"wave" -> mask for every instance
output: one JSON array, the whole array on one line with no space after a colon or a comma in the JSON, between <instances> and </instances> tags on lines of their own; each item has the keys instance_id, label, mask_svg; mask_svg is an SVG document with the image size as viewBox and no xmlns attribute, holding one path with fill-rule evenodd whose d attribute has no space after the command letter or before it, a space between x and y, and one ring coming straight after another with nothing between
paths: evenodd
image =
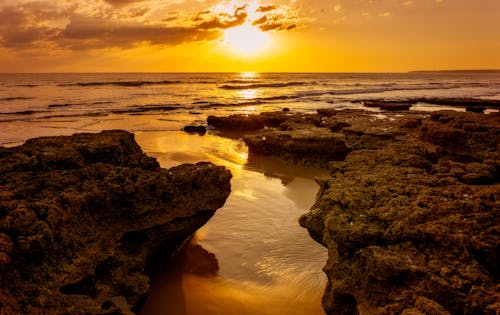
<instances>
[{"instance_id":1,"label":"wave","mask_svg":"<svg viewBox=\"0 0 500 315\"><path fill-rule=\"evenodd\" d=\"M261 83L247 84L227 85L223 85L219 87L219 88L227 90L243 90L247 89L268 88L278 88L294 86L302 86L309 85L312 83L310 82L283 82L281 83Z\"/></svg>"},{"instance_id":2,"label":"wave","mask_svg":"<svg viewBox=\"0 0 500 315\"><path fill-rule=\"evenodd\" d=\"M175 106L169 105L147 105L145 106L136 106L128 108L116 109L110 110L111 113L118 114L130 113L131 114L139 114L149 112L158 112L175 110L180 108L179 105Z\"/></svg>"},{"instance_id":3,"label":"wave","mask_svg":"<svg viewBox=\"0 0 500 315\"><path fill-rule=\"evenodd\" d=\"M37 111L39 110L25 110L25 111L7 112L0 112L0 115L30 115L40 113L45 113L50 111L43 110Z\"/></svg>"},{"instance_id":4,"label":"wave","mask_svg":"<svg viewBox=\"0 0 500 315\"><path fill-rule=\"evenodd\" d=\"M136 87L148 85L166 85L181 84L185 81L169 80L165 80L163 81L120 81L98 82L84 82L72 83L58 84L57 86L61 87L78 86L84 87L95 86L107 86L112 85L110 86L132 87Z\"/></svg>"},{"instance_id":5,"label":"wave","mask_svg":"<svg viewBox=\"0 0 500 315\"><path fill-rule=\"evenodd\" d=\"M235 80L230 80L226 81L226 83L235 84L256 84L263 81L257 80L239 79L233 79Z\"/></svg>"},{"instance_id":6,"label":"wave","mask_svg":"<svg viewBox=\"0 0 500 315\"><path fill-rule=\"evenodd\" d=\"M25 100L34 99L34 97L8 97L6 98L1 98L0 101L8 101Z\"/></svg>"},{"instance_id":7,"label":"wave","mask_svg":"<svg viewBox=\"0 0 500 315\"><path fill-rule=\"evenodd\" d=\"M109 101L95 101L97 102L87 103L68 103L54 104L50 104L49 103L48 108L53 108L68 107L72 106L91 105L103 105L112 104L115 102Z\"/></svg>"},{"instance_id":8,"label":"wave","mask_svg":"<svg viewBox=\"0 0 500 315\"><path fill-rule=\"evenodd\" d=\"M14 87L21 87L32 88L37 87L40 85L34 84L20 84L18 85L14 85Z\"/></svg>"}]
</instances>

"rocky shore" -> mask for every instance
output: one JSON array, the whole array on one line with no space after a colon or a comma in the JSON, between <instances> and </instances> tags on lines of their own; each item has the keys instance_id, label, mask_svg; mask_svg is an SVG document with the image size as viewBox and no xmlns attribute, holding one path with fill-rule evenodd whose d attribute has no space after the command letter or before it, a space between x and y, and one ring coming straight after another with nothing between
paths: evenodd
<instances>
[{"instance_id":1,"label":"rocky shore","mask_svg":"<svg viewBox=\"0 0 500 315\"><path fill-rule=\"evenodd\" d=\"M317 115L285 112L263 113L259 115L234 115L227 117L209 117L208 122L223 134L239 134L249 146L249 155L264 154L295 163L327 167L331 176L317 179L320 188L315 205L300 218L300 224L308 229L314 239L328 248L328 260L324 270L328 278L328 285L323 297L323 308L328 315L359 314L500 314L499 258L500 238L500 114L461 113L448 111L428 113L401 110L405 104L395 104L401 108L388 108L386 112L376 113L359 110L318 110Z\"/></svg>"},{"instance_id":2,"label":"rocky shore","mask_svg":"<svg viewBox=\"0 0 500 315\"><path fill-rule=\"evenodd\" d=\"M130 314L139 310L147 297L150 286L150 277L158 267L176 253L195 231L211 218L215 211L223 205L230 192L230 171L208 163L188 164L162 170L156 160L145 155L135 141L133 134L123 131L105 131L98 134L79 134L69 137L52 137L31 139L21 146L10 148L0 147L0 314Z\"/></svg>"}]
</instances>

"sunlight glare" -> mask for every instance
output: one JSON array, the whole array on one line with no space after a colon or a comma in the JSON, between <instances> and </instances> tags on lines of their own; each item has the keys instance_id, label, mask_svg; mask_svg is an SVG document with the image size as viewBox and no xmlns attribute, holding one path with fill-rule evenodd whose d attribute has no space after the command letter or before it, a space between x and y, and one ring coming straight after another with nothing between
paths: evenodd
<instances>
[{"instance_id":1,"label":"sunlight glare","mask_svg":"<svg viewBox=\"0 0 500 315\"><path fill-rule=\"evenodd\" d=\"M238 94L239 98L246 100L250 100L256 98L259 91L256 89L249 89L245 90L242 90L238 91Z\"/></svg>"},{"instance_id":2,"label":"sunlight glare","mask_svg":"<svg viewBox=\"0 0 500 315\"><path fill-rule=\"evenodd\" d=\"M233 51L241 55L254 55L258 53L263 51L270 42L270 36L266 33L260 30L256 27L248 23L232 28L226 29L224 37L224 43L228 44Z\"/></svg>"},{"instance_id":3,"label":"sunlight glare","mask_svg":"<svg viewBox=\"0 0 500 315\"><path fill-rule=\"evenodd\" d=\"M258 75L258 73L254 72L241 72L240 75L241 78L245 80L255 79Z\"/></svg>"}]
</instances>

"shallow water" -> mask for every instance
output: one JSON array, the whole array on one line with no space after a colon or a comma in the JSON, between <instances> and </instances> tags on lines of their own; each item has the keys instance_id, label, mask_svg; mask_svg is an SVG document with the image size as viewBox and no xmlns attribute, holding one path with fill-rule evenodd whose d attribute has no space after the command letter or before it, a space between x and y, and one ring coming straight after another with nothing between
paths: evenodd
<instances>
[{"instance_id":1,"label":"shallow water","mask_svg":"<svg viewBox=\"0 0 500 315\"><path fill-rule=\"evenodd\" d=\"M322 175L325 171L288 166L269 159L251 157L249 162L246 147L242 142L210 135L201 136L189 135L179 132L144 132L136 134L136 139L146 152L157 158L164 168L186 162L209 161L227 167L233 174L231 194L226 203L205 226L198 231L195 237L196 242L217 258L219 269L216 275L198 275L182 272L182 266L177 266L177 273L165 274L156 279L151 297L141 313L142 315L165 314L207 315L216 314L323 314L321 307L321 296L326 284L326 278L321 270L327 259L326 249L312 240L305 229L299 226L298 219L313 203L318 187L312 177Z\"/></svg>"}]
</instances>

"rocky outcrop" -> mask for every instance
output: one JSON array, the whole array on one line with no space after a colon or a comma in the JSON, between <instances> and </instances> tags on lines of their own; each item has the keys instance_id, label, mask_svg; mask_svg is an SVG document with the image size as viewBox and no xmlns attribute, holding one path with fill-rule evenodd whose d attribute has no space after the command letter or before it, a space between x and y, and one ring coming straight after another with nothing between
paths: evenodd
<instances>
[{"instance_id":1,"label":"rocky outcrop","mask_svg":"<svg viewBox=\"0 0 500 315\"><path fill-rule=\"evenodd\" d=\"M336 160L344 160L350 149L347 145L345 136L340 133L333 133L324 128L319 128L311 127L292 130L268 130L252 135L248 135L243 138L248 147L251 154L258 154L277 157L295 163L315 166L320 165L326 165L329 161Z\"/></svg>"},{"instance_id":2,"label":"rocky outcrop","mask_svg":"<svg viewBox=\"0 0 500 315\"><path fill-rule=\"evenodd\" d=\"M436 112L416 123L411 117L405 117L406 122L394 123L405 133L391 132L390 141L379 142L364 149L362 141L343 161L330 163L331 177L318 180L320 191L315 204L308 213L299 218L301 225L307 228L313 238L329 249L329 259L324 269L329 281L322 301L327 314L468 314L498 314L500 310L499 266L500 222L500 115L486 115L466 113ZM355 117L351 125L357 125Z\"/></svg>"},{"instance_id":3,"label":"rocky outcrop","mask_svg":"<svg viewBox=\"0 0 500 315\"><path fill-rule=\"evenodd\" d=\"M320 167L326 167L330 161L342 161L353 150L384 146L397 136L406 133L407 129L419 126L424 115L416 113L400 118L396 121L389 119L381 119L372 113L359 110L340 110L324 109L315 114L293 113L283 111L262 113L258 115L233 115L226 117L209 117L208 122L224 135L241 137L248 146L250 155L257 154L274 157L297 164Z\"/></svg>"},{"instance_id":4,"label":"rocky outcrop","mask_svg":"<svg viewBox=\"0 0 500 315\"><path fill-rule=\"evenodd\" d=\"M362 100L361 102L367 107L378 107L382 110L392 111L407 110L413 105L420 103L435 105L441 105L465 108L466 111L482 113L485 109L498 109L500 106L500 100L492 100L476 98L445 98L433 97L421 98L417 97L415 98L410 97L405 99L380 99Z\"/></svg>"},{"instance_id":5,"label":"rocky outcrop","mask_svg":"<svg viewBox=\"0 0 500 315\"><path fill-rule=\"evenodd\" d=\"M222 206L230 192L230 172L224 168L205 163L183 165L166 170L160 168L156 160L145 155L135 141L132 134L122 131L106 131L99 134L79 134L69 137L51 137L28 140L24 145L13 148L0 148L0 304L1 314L109 314L130 313L129 308L136 312L145 300L150 286L149 276L153 274L156 267L177 252L184 242Z\"/></svg>"}]
</instances>

